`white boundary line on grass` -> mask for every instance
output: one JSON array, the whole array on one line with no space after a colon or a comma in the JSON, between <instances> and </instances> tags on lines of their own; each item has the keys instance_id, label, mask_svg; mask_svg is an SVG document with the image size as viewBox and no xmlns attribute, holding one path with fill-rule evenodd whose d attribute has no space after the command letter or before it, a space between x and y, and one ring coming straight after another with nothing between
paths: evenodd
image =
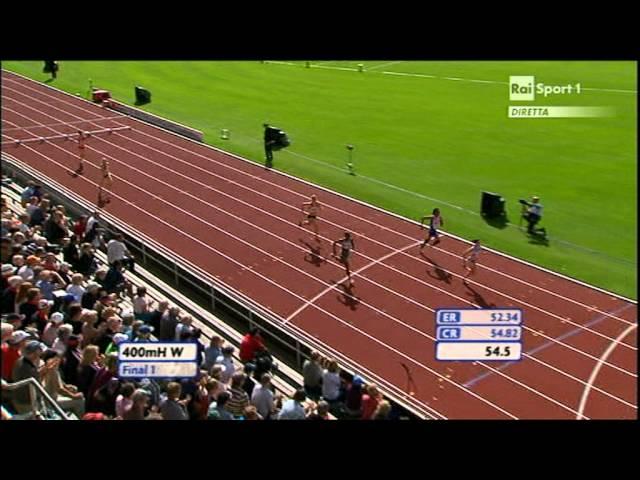
<instances>
[{"instance_id":1,"label":"white boundary line on grass","mask_svg":"<svg viewBox=\"0 0 640 480\"><path fill-rule=\"evenodd\" d=\"M505 81L485 80L456 77L441 76L426 74L422 74L406 72L383 71L381 72L373 72L388 75L422 78L429 78L439 80L460 81L474 83L479 83L503 85L507 85L510 83ZM592 91L598 91L616 93L622 93L637 94L637 90L600 88L594 87L584 87L583 90ZM342 67L314 64L310 64L310 68L320 68L336 70L358 72L357 68ZM280 61L265 61L265 63L293 66L299 66L298 64ZM373 69L365 69L365 71L370 71Z\"/></svg>"}]
</instances>

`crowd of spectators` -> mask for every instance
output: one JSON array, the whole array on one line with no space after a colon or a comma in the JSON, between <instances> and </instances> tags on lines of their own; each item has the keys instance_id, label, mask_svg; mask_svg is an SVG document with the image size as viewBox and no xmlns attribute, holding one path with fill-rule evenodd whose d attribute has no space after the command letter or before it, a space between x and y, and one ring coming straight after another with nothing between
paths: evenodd
<instances>
[{"instance_id":1,"label":"crowd of spectators","mask_svg":"<svg viewBox=\"0 0 640 480\"><path fill-rule=\"evenodd\" d=\"M7 391L6 384L29 378L36 379L63 409L82 419L246 420L289 419L330 419L329 412L339 412L342 417L358 419L389 419L390 407L374 385L365 386L363 380L340 369L337 363L314 352L303 366L304 387L288 398L276 392L272 382L277 367L258 330L254 328L243 337L238 354L242 366L233 360L235 348L214 335L206 345L201 342L202 333L191 317L165 300L153 301L142 286L135 289L127 277L136 265L120 234L106 241L99 212L70 221L63 205L55 205L39 185L29 183L22 193L21 202L25 213L17 214L9 207L7 198L2 196L2 269L1 290L2 336L1 343L3 415L32 413L32 403L29 388ZM168 381L143 378L133 380L117 378L117 345L126 342L179 341L197 343L200 369L196 378ZM105 250L108 265L101 266L94 255L97 249Z\"/></svg>"}]
</instances>

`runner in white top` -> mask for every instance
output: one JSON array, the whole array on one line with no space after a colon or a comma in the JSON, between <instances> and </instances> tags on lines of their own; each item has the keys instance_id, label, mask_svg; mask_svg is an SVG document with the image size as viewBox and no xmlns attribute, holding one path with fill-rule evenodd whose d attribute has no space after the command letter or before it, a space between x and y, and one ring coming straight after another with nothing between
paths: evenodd
<instances>
[{"instance_id":1,"label":"runner in white top","mask_svg":"<svg viewBox=\"0 0 640 480\"><path fill-rule=\"evenodd\" d=\"M349 282L352 286L354 282L351 278L350 265L350 261L351 251L355 249L355 244L353 239L350 233L346 232L343 237L334 241L332 246L333 250L333 257L337 259L336 250L336 245L341 244L341 253L339 261L344 264Z\"/></svg>"},{"instance_id":2,"label":"runner in white top","mask_svg":"<svg viewBox=\"0 0 640 480\"><path fill-rule=\"evenodd\" d=\"M301 209L304 216L306 214L306 219L300 221L298 225L302 226L310 224L315 234L315 240L319 241L317 217L322 207L317 200L316 195L311 195L309 202L304 202Z\"/></svg>"},{"instance_id":3,"label":"runner in white top","mask_svg":"<svg viewBox=\"0 0 640 480\"><path fill-rule=\"evenodd\" d=\"M473 245L463 252L462 256L463 260L463 266L467 271L463 279L463 283L467 286L467 278L475 273L477 259L482 249L479 238L472 241Z\"/></svg>"},{"instance_id":4,"label":"runner in white top","mask_svg":"<svg viewBox=\"0 0 640 480\"><path fill-rule=\"evenodd\" d=\"M423 229L425 220L429 220L429 231L427 236L420 248L421 250L428 245L431 238L435 238L437 240L432 245L437 245L440 241L439 237L438 230L440 226L444 226L444 221L440 214L440 210L436 208L432 210L432 215L424 216L421 220L421 224L420 228Z\"/></svg>"}]
</instances>

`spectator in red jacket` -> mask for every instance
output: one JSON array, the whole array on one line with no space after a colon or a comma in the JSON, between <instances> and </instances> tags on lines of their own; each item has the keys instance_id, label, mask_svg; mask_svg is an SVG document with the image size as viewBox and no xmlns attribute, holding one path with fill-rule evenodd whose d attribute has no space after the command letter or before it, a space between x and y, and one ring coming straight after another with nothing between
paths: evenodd
<instances>
[{"instance_id":1,"label":"spectator in red jacket","mask_svg":"<svg viewBox=\"0 0 640 480\"><path fill-rule=\"evenodd\" d=\"M239 355L242 362L246 363L254 360L256 351L260 349L265 347L262 337L260 335L258 328L252 328L243 338L240 345Z\"/></svg>"}]
</instances>

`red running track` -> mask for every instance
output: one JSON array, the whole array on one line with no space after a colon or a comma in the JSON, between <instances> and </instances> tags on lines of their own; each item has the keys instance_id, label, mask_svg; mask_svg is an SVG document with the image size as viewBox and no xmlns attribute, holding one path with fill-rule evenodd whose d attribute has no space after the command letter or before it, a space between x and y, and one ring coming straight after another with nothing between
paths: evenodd
<instances>
[{"instance_id":1,"label":"red running track","mask_svg":"<svg viewBox=\"0 0 640 480\"><path fill-rule=\"evenodd\" d=\"M637 419L637 303L485 249L469 288L463 285L460 255L469 243L447 234L439 246L418 252L423 234L413 222L212 148L180 137L127 117L113 119L114 112L3 70L2 75L2 141L70 133L76 128L91 130L129 126L133 129L89 138L85 174L77 179L67 175L79 162L76 143L69 141L5 145L1 149L91 202L96 202L100 156L108 157L114 178L113 199L106 210L133 228L155 240L269 310L286 329L357 370L389 394L403 398L427 417L455 419ZM435 308L482 306L515 307L524 309L523 360L519 362L439 362L435 360ZM353 231L358 249L353 256L356 286L349 291L343 286L344 270L330 256L330 242L345 231ZM298 226L301 204L314 192L322 203L320 248L316 246L309 231ZM405 364L415 381L414 395L408 395Z\"/></svg>"}]
</instances>

